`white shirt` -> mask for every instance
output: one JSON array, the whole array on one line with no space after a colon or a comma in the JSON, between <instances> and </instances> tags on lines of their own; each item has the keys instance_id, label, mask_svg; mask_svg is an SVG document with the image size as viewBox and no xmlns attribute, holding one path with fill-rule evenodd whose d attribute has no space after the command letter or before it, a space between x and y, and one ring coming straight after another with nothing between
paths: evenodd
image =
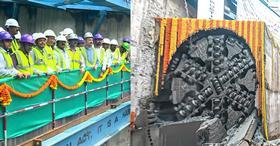
<instances>
[{"instance_id":1,"label":"white shirt","mask_svg":"<svg viewBox=\"0 0 280 146\"><path fill-rule=\"evenodd\" d=\"M107 49L105 55L104 59L107 66L108 67L112 65L113 59L112 51L109 49Z\"/></svg>"},{"instance_id":2,"label":"white shirt","mask_svg":"<svg viewBox=\"0 0 280 146\"><path fill-rule=\"evenodd\" d=\"M10 76L14 77L15 76L20 72L14 68L14 67L10 69L7 69L7 63L3 55L2 54L1 52L0 55L0 76L8 76L6 77ZM6 52L3 48L0 47L0 49L1 49Z\"/></svg>"}]
</instances>

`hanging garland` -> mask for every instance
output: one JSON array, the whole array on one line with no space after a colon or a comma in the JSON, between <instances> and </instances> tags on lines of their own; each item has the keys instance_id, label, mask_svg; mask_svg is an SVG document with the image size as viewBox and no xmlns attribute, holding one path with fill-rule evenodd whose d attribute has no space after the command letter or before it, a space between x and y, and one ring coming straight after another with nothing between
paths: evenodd
<instances>
[{"instance_id":1,"label":"hanging garland","mask_svg":"<svg viewBox=\"0 0 280 146\"><path fill-rule=\"evenodd\" d=\"M112 70L112 68L108 68L105 72L100 75L100 77L96 78L91 75L89 71L86 71L84 74L82 79L76 84L72 86L69 86L60 81L56 75L51 75L50 77L45 84L40 87L37 91L30 93L24 93L17 91L9 86L8 84L4 83L1 85L0 86L0 99L2 106L6 106L10 104L12 101L12 99L10 93L11 93L19 97L26 98L30 98L38 95L48 88L49 87L54 90L56 90L58 85L59 85L63 88L69 90L73 90L77 89L82 86L85 82L92 83L93 81L96 82L100 82L104 80L108 75L109 74L115 74L121 71L131 72L131 70L126 67L127 66L123 64L116 70Z\"/></svg>"}]
</instances>

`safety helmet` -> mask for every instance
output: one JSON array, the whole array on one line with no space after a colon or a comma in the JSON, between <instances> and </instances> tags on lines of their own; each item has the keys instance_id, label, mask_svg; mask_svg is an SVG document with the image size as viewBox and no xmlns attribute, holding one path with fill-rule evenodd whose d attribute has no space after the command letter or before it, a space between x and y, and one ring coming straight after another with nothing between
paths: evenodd
<instances>
[{"instance_id":1,"label":"safety helmet","mask_svg":"<svg viewBox=\"0 0 280 146\"><path fill-rule=\"evenodd\" d=\"M13 39L10 33L6 31L1 31L0 34L0 41L5 40L12 40Z\"/></svg>"},{"instance_id":2,"label":"safety helmet","mask_svg":"<svg viewBox=\"0 0 280 146\"><path fill-rule=\"evenodd\" d=\"M45 35L43 33L39 32L40 33L33 33L32 36L34 40L35 42L36 40L41 38L46 39Z\"/></svg>"},{"instance_id":3,"label":"safety helmet","mask_svg":"<svg viewBox=\"0 0 280 146\"><path fill-rule=\"evenodd\" d=\"M62 32L59 32L59 35L64 35L64 31L60 31Z\"/></svg>"},{"instance_id":4,"label":"safety helmet","mask_svg":"<svg viewBox=\"0 0 280 146\"><path fill-rule=\"evenodd\" d=\"M112 39L110 43L112 45L118 45L118 41L114 39Z\"/></svg>"},{"instance_id":5,"label":"safety helmet","mask_svg":"<svg viewBox=\"0 0 280 146\"><path fill-rule=\"evenodd\" d=\"M67 40L65 36L61 35L59 35L58 37L57 35L56 41L62 41L66 42Z\"/></svg>"},{"instance_id":6,"label":"safety helmet","mask_svg":"<svg viewBox=\"0 0 280 146\"><path fill-rule=\"evenodd\" d=\"M84 44L85 42L85 40L81 37L79 35L78 40L79 45L80 44Z\"/></svg>"},{"instance_id":7,"label":"safety helmet","mask_svg":"<svg viewBox=\"0 0 280 146\"><path fill-rule=\"evenodd\" d=\"M127 52L130 48L130 44L126 42L125 41L122 45L122 46Z\"/></svg>"},{"instance_id":8,"label":"safety helmet","mask_svg":"<svg viewBox=\"0 0 280 146\"><path fill-rule=\"evenodd\" d=\"M103 36L101 34L97 33L96 35L95 33L94 40L99 40L97 39L103 40Z\"/></svg>"},{"instance_id":9,"label":"safety helmet","mask_svg":"<svg viewBox=\"0 0 280 146\"><path fill-rule=\"evenodd\" d=\"M111 44L111 43L110 39L106 38L104 38L102 43L105 44Z\"/></svg>"},{"instance_id":10,"label":"safety helmet","mask_svg":"<svg viewBox=\"0 0 280 146\"><path fill-rule=\"evenodd\" d=\"M0 28L0 32L5 31L1 26Z\"/></svg>"},{"instance_id":11,"label":"safety helmet","mask_svg":"<svg viewBox=\"0 0 280 146\"><path fill-rule=\"evenodd\" d=\"M75 32L70 28L65 28L63 31L64 35L66 36L70 34L73 34Z\"/></svg>"},{"instance_id":12,"label":"safety helmet","mask_svg":"<svg viewBox=\"0 0 280 146\"><path fill-rule=\"evenodd\" d=\"M124 42L130 43L131 41L130 37L124 37L123 39L123 43Z\"/></svg>"},{"instance_id":13,"label":"safety helmet","mask_svg":"<svg viewBox=\"0 0 280 146\"><path fill-rule=\"evenodd\" d=\"M69 35L68 39L71 40L78 40L78 36L76 34L72 33L70 34Z\"/></svg>"},{"instance_id":14,"label":"safety helmet","mask_svg":"<svg viewBox=\"0 0 280 146\"><path fill-rule=\"evenodd\" d=\"M11 26L20 27L17 20L16 20L12 18L8 19L7 18L5 25L7 27Z\"/></svg>"},{"instance_id":15,"label":"safety helmet","mask_svg":"<svg viewBox=\"0 0 280 146\"><path fill-rule=\"evenodd\" d=\"M17 40L18 38L18 41L21 37L21 34L19 30L18 33L15 35L14 35Z\"/></svg>"},{"instance_id":16,"label":"safety helmet","mask_svg":"<svg viewBox=\"0 0 280 146\"><path fill-rule=\"evenodd\" d=\"M91 32L87 32L84 34L84 38L93 38L93 36Z\"/></svg>"},{"instance_id":17,"label":"safety helmet","mask_svg":"<svg viewBox=\"0 0 280 146\"><path fill-rule=\"evenodd\" d=\"M47 38L49 36L56 37L56 35L53 30L49 29L45 31L44 34Z\"/></svg>"},{"instance_id":18,"label":"safety helmet","mask_svg":"<svg viewBox=\"0 0 280 146\"><path fill-rule=\"evenodd\" d=\"M34 44L34 40L32 36L28 34L24 34L24 36L23 34L20 40L21 43L27 43Z\"/></svg>"}]
</instances>

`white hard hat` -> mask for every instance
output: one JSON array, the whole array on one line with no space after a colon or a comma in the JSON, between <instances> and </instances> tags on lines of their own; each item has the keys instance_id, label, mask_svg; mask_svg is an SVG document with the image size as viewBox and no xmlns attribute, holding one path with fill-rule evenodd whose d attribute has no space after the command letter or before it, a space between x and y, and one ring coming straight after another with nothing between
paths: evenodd
<instances>
[{"instance_id":1,"label":"white hard hat","mask_svg":"<svg viewBox=\"0 0 280 146\"><path fill-rule=\"evenodd\" d=\"M76 39L78 40L78 36L76 34L72 33L70 34L69 35L68 39L70 40L73 39L71 40Z\"/></svg>"},{"instance_id":2,"label":"white hard hat","mask_svg":"<svg viewBox=\"0 0 280 146\"><path fill-rule=\"evenodd\" d=\"M0 28L0 32L5 31L1 26Z\"/></svg>"},{"instance_id":3,"label":"white hard hat","mask_svg":"<svg viewBox=\"0 0 280 146\"><path fill-rule=\"evenodd\" d=\"M109 44L111 44L110 39L106 38L104 38L102 43Z\"/></svg>"},{"instance_id":4,"label":"white hard hat","mask_svg":"<svg viewBox=\"0 0 280 146\"><path fill-rule=\"evenodd\" d=\"M7 18L5 25L7 27L11 26L20 27L17 21L18 20L16 20L12 18L8 19Z\"/></svg>"},{"instance_id":5,"label":"white hard hat","mask_svg":"<svg viewBox=\"0 0 280 146\"><path fill-rule=\"evenodd\" d=\"M60 31L62 32L59 32L59 35L64 35L64 31Z\"/></svg>"},{"instance_id":6,"label":"white hard hat","mask_svg":"<svg viewBox=\"0 0 280 146\"><path fill-rule=\"evenodd\" d=\"M118 45L118 41L114 39L112 39L110 43L112 44L110 45Z\"/></svg>"},{"instance_id":7,"label":"white hard hat","mask_svg":"<svg viewBox=\"0 0 280 146\"><path fill-rule=\"evenodd\" d=\"M21 34L19 30L18 32L15 36L16 39L20 39L21 38Z\"/></svg>"},{"instance_id":8,"label":"white hard hat","mask_svg":"<svg viewBox=\"0 0 280 146\"><path fill-rule=\"evenodd\" d=\"M32 34L33 39L35 39L36 38L38 33L36 33L36 32Z\"/></svg>"},{"instance_id":9,"label":"white hard hat","mask_svg":"<svg viewBox=\"0 0 280 146\"><path fill-rule=\"evenodd\" d=\"M45 31L44 34L46 37L51 36L56 37L56 35L53 30L49 29Z\"/></svg>"},{"instance_id":10,"label":"white hard hat","mask_svg":"<svg viewBox=\"0 0 280 146\"><path fill-rule=\"evenodd\" d=\"M87 32L84 34L84 38L93 38L93 34L91 32Z\"/></svg>"},{"instance_id":11,"label":"white hard hat","mask_svg":"<svg viewBox=\"0 0 280 146\"><path fill-rule=\"evenodd\" d=\"M39 32L40 33L33 33L32 36L35 41L38 39L42 38L46 39L45 35L43 33Z\"/></svg>"},{"instance_id":12,"label":"white hard hat","mask_svg":"<svg viewBox=\"0 0 280 146\"><path fill-rule=\"evenodd\" d=\"M75 32L70 28L65 28L63 31L64 35L66 36L73 33Z\"/></svg>"},{"instance_id":13,"label":"white hard hat","mask_svg":"<svg viewBox=\"0 0 280 146\"><path fill-rule=\"evenodd\" d=\"M66 42L67 41L65 36L61 35L59 35L58 37L57 35L56 41L65 41Z\"/></svg>"}]
</instances>

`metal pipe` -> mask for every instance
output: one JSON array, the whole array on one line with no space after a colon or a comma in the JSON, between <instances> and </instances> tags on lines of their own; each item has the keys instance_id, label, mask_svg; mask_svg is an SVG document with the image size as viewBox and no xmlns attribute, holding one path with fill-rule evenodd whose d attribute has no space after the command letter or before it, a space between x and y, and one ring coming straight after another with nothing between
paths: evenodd
<instances>
[{"instance_id":1,"label":"metal pipe","mask_svg":"<svg viewBox=\"0 0 280 146\"><path fill-rule=\"evenodd\" d=\"M99 18L96 24L96 26L93 32L94 34L98 33L99 30L101 26L104 21L105 17L107 14L107 12L105 11L99 11Z\"/></svg>"},{"instance_id":2,"label":"metal pipe","mask_svg":"<svg viewBox=\"0 0 280 146\"><path fill-rule=\"evenodd\" d=\"M87 114L87 91L88 91L87 87L87 83L86 82L84 88L85 86L85 95L84 93L85 100L85 104L84 111L86 116Z\"/></svg>"},{"instance_id":3,"label":"metal pipe","mask_svg":"<svg viewBox=\"0 0 280 146\"><path fill-rule=\"evenodd\" d=\"M124 95L123 90L123 82L121 85L121 99L122 99ZM121 71L121 78L123 81L123 71Z\"/></svg>"},{"instance_id":4,"label":"metal pipe","mask_svg":"<svg viewBox=\"0 0 280 146\"><path fill-rule=\"evenodd\" d=\"M7 128L6 119L7 121L6 117L7 116L3 117L3 130L4 142L4 146L7 146ZM2 109L5 116L6 114L6 107L4 106L2 106Z\"/></svg>"},{"instance_id":5,"label":"metal pipe","mask_svg":"<svg viewBox=\"0 0 280 146\"><path fill-rule=\"evenodd\" d=\"M106 96L105 105L108 105L108 76L106 79ZM110 75L109 74L109 76L110 76Z\"/></svg>"},{"instance_id":6,"label":"metal pipe","mask_svg":"<svg viewBox=\"0 0 280 146\"><path fill-rule=\"evenodd\" d=\"M18 5L15 1L13 4L13 7L12 18L18 19L19 9Z\"/></svg>"},{"instance_id":7,"label":"metal pipe","mask_svg":"<svg viewBox=\"0 0 280 146\"><path fill-rule=\"evenodd\" d=\"M56 91L52 90L52 101L51 99L52 103L51 102L52 105L52 129L56 128L55 127L55 92ZM46 103L46 105L47 105L47 104Z\"/></svg>"}]
</instances>

